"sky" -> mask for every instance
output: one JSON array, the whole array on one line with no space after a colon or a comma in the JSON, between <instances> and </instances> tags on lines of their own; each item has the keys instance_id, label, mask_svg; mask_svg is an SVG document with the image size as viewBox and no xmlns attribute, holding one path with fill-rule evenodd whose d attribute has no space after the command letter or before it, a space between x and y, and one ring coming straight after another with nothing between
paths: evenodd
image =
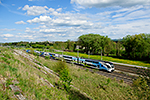
<instances>
[{"instance_id":1,"label":"sky","mask_svg":"<svg viewBox=\"0 0 150 100\"><path fill-rule=\"evenodd\" d=\"M4 43L7 42L13 42L26 41L30 42L47 41L64 41L69 40L74 41L78 40L78 37L82 35L91 33L95 34L99 34L103 36L107 36L112 39L121 39L128 35L133 35L143 33L150 34L150 0L0 0L0 42Z\"/></svg>"}]
</instances>

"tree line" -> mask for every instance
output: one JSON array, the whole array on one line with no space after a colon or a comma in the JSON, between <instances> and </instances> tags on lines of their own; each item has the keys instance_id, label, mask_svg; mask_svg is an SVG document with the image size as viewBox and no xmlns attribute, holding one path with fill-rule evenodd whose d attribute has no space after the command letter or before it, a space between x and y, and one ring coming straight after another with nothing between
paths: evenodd
<instances>
[{"instance_id":1,"label":"tree line","mask_svg":"<svg viewBox=\"0 0 150 100\"><path fill-rule=\"evenodd\" d=\"M47 41L41 42L22 42L24 41L19 42L7 43L2 43L2 45L7 46L23 46L27 48L37 48L42 50L47 49L51 51L54 49L63 50L74 52L78 51L84 53L90 54L94 54L98 55L102 53L102 55L107 56L113 56L118 57L131 59L138 60L142 60L149 61L150 63L150 34L146 34L143 33L136 35L129 35L119 40L112 40L106 36L102 36L98 34L89 34L81 35L78 39L77 41L72 41L68 40L64 42L59 41L51 42Z\"/></svg>"},{"instance_id":2,"label":"tree line","mask_svg":"<svg viewBox=\"0 0 150 100\"><path fill-rule=\"evenodd\" d=\"M125 58L137 60L145 60L150 62L150 34L146 34L142 33L141 34L135 35L129 35L120 40L114 41L109 38L107 37L109 36L102 36L98 34L87 34L83 35L78 38L78 45L80 45L81 50L82 50L88 54L88 52L92 53L93 54L100 54L102 50L103 55L107 55L107 56L111 55L120 57Z\"/></svg>"}]
</instances>

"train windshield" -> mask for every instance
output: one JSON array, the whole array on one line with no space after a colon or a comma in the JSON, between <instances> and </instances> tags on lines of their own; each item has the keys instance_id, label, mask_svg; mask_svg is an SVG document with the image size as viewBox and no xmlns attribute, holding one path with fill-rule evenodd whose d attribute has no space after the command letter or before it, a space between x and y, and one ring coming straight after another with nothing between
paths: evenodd
<instances>
[{"instance_id":1,"label":"train windshield","mask_svg":"<svg viewBox=\"0 0 150 100\"><path fill-rule=\"evenodd\" d=\"M106 68L111 68L109 65L105 64L104 65L108 67Z\"/></svg>"},{"instance_id":2,"label":"train windshield","mask_svg":"<svg viewBox=\"0 0 150 100\"><path fill-rule=\"evenodd\" d=\"M110 64L113 69L114 67L114 66L111 62Z\"/></svg>"}]
</instances>

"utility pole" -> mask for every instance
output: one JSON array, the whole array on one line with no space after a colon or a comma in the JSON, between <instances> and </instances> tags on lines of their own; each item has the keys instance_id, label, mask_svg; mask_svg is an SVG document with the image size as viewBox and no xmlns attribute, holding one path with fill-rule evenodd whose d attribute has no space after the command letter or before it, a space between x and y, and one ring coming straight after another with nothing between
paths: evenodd
<instances>
[{"instance_id":1,"label":"utility pole","mask_svg":"<svg viewBox=\"0 0 150 100\"><path fill-rule=\"evenodd\" d=\"M77 57L79 57L79 46L77 46Z\"/></svg>"},{"instance_id":2,"label":"utility pole","mask_svg":"<svg viewBox=\"0 0 150 100\"><path fill-rule=\"evenodd\" d=\"M90 51L88 51L88 58L90 58Z\"/></svg>"},{"instance_id":3,"label":"utility pole","mask_svg":"<svg viewBox=\"0 0 150 100\"><path fill-rule=\"evenodd\" d=\"M101 50L101 61L102 59L102 48Z\"/></svg>"}]
</instances>

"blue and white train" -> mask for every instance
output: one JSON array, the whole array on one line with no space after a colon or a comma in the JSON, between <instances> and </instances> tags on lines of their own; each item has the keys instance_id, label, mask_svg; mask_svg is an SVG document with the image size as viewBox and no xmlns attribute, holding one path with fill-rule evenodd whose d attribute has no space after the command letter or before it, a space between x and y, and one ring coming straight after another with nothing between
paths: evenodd
<instances>
[{"instance_id":1,"label":"blue and white train","mask_svg":"<svg viewBox=\"0 0 150 100\"><path fill-rule=\"evenodd\" d=\"M64 55L63 55L52 53L46 52L34 51L34 52L39 54L41 56L45 56L43 57L48 56L52 59L57 59L58 60L63 59L67 62L81 65L97 69L104 70L109 72L113 72L115 69L114 65L113 64L113 63L107 61L97 60L82 58L72 56ZM31 50L27 50L25 51L29 53L30 51Z\"/></svg>"}]
</instances>

